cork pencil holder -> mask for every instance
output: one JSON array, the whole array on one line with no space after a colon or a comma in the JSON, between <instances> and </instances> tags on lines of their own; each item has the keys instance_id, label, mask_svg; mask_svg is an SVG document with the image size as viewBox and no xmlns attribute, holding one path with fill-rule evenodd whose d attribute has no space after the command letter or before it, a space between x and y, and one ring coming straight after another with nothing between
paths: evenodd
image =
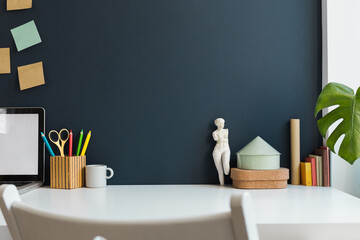
<instances>
[{"instance_id":1,"label":"cork pencil holder","mask_svg":"<svg viewBox=\"0 0 360 240\"><path fill-rule=\"evenodd\" d=\"M50 158L50 187L60 189L70 189L79 188L85 186L85 176L86 156L55 156Z\"/></svg>"}]
</instances>

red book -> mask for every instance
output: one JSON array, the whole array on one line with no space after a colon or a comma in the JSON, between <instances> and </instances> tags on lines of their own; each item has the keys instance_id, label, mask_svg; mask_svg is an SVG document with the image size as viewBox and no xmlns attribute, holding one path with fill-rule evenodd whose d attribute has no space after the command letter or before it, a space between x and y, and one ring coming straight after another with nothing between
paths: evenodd
<instances>
[{"instance_id":1,"label":"red book","mask_svg":"<svg viewBox=\"0 0 360 240\"><path fill-rule=\"evenodd\" d=\"M329 152L327 148L321 147L323 148L315 149L315 154L320 156L322 157L323 165L323 184L325 187L329 187L330 185L330 167L329 156Z\"/></svg>"},{"instance_id":2,"label":"red book","mask_svg":"<svg viewBox=\"0 0 360 240\"><path fill-rule=\"evenodd\" d=\"M305 157L305 162L309 162L311 163L311 167L312 181L312 186L317 186L316 168L316 159L311 157L307 157L306 159Z\"/></svg>"},{"instance_id":3,"label":"red book","mask_svg":"<svg viewBox=\"0 0 360 240\"><path fill-rule=\"evenodd\" d=\"M70 130L69 137L69 156L72 156L72 151L73 139L73 135L72 130Z\"/></svg>"}]
</instances>

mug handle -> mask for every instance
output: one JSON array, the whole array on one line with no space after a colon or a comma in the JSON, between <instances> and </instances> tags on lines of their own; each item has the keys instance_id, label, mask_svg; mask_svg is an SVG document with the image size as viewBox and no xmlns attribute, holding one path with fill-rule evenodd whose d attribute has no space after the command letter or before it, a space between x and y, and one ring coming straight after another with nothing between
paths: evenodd
<instances>
[{"instance_id":1,"label":"mug handle","mask_svg":"<svg viewBox=\"0 0 360 240\"><path fill-rule=\"evenodd\" d=\"M106 170L110 172L110 176L106 176L106 179L109 179L113 177L114 173L114 171L110 168L108 167Z\"/></svg>"}]
</instances>

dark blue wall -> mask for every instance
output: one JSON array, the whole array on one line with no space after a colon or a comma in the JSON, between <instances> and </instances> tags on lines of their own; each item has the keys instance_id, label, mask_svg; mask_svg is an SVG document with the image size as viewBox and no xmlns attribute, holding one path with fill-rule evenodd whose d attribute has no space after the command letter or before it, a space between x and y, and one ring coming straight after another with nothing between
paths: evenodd
<instances>
[{"instance_id":1,"label":"dark blue wall","mask_svg":"<svg viewBox=\"0 0 360 240\"><path fill-rule=\"evenodd\" d=\"M65 127L79 132L82 127L87 131L91 129L93 133L87 154L88 163L106 163L115 170L115 175L110 184L218 183L217 176L211 153L215 143L210 135L216 128L212 121L218 117L225 117L226 125L230 130L231 164L236 165L236 152L259 134L281 153L281 167L290 167L289 118L301 118L301 158L305 156L321 143L312 111L321 88L321 9L320 0L140 0L34 1L32 10L5 12L6 0L0 0L0 47L11 47L12 75L0 75L0 106L42 106L47 110L46 131ZM44 43L17 53L9 29L34 19ZM46 85L24 91L19 90L16 67L43 60Z\"/></svg>"}]
</instances>

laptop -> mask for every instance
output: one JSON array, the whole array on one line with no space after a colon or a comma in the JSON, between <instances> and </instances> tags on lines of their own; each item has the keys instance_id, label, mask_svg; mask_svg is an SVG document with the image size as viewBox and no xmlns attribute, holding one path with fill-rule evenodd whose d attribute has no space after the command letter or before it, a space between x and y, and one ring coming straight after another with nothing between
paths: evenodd
<instances>
[{"instance_id":1,"label":"laptop","mask_svg":"<svg viewBox=\"0 0 360 240\"><path fill-rule=\"evenodd\" d=\"M0 107L0 184L13 184L17 187L20 194L24 193L31 190L39 187L44 183L45 175L44 161L45 159L45 145L41 138L40 132L45 132L45 110L42 108L25 108L15 107L17 108L8 107L4 108Z\"/></svg>"}]
</instances>

